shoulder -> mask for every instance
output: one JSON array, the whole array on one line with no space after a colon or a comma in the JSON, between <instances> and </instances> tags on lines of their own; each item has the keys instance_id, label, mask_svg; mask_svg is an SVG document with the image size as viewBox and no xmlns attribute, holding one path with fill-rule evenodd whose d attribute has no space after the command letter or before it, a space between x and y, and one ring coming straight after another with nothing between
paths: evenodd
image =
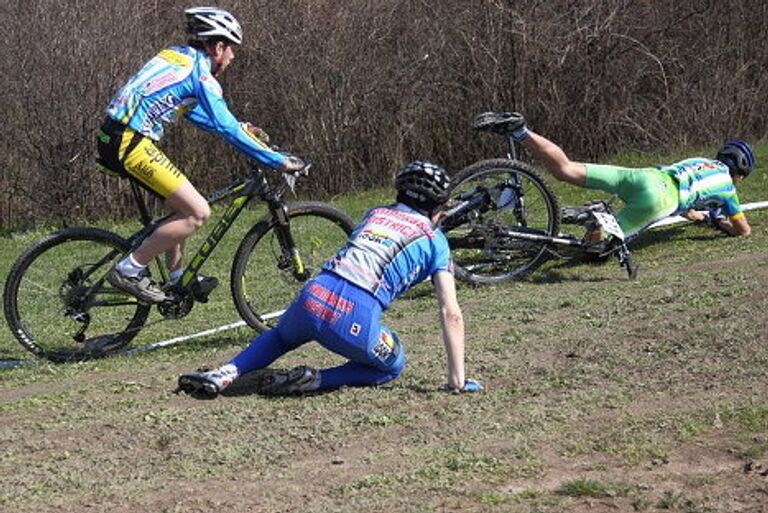
<instances>
[{"instance_id":1,"label":"shoulder","mask_svg":"<svg viewBox=\"0 0 768 513\"><path fill-rule=\"evenodd\" d=\"M196 56L193 48L182 46L172 46L162 49L156 56L171 65L180 68L192 68L196 66Z\"/></svg>"},{"instance_id":2,"label":"shoulder","mask_svg":"<svg viewBox=\"0 0 768 513\"><path fill-rule=\"evenodd\" d=\"M223 96L223 91L221 86L217 79L213 76L210 58L203 52L191 47L185 47L191 52L194 59L195 75L201 87L205 89L207 92L216 96Z\"/></svg>"}]
</instances>

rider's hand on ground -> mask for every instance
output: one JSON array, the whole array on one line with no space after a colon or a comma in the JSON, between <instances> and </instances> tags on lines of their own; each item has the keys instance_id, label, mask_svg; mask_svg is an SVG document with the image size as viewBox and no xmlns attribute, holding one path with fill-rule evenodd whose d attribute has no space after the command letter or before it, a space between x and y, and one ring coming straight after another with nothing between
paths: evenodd
<instances>
[{"instance_id":1,"label":"rider's hand on ground","mask_svg":"<svg viewBox=\"0 0 768 513\"><path fill-rule=\"evenodd\" d=\"M464 385L460 388L455 387L447 383L438 388L439 390L444 392L461 393L470 393L479 392L484 390L484 386L479 382L473 379L465 379Z\"/></svg>"}]
</instances>

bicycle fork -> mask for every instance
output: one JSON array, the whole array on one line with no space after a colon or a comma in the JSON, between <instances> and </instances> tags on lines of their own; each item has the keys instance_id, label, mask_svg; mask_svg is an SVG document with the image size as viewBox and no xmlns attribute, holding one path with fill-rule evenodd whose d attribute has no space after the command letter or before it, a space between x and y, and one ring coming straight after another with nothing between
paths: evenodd
<instances>
[{"instance_id":1,"label":"bicycle fork","mask_svg":"<svg viewBox=\"0 0 768 513\"><path fill-rule=\"evenodd\" d=\"M295 278L300 281L306 281L309 277L309 273L303 263L299 250L296 246L290 228L290 222L286 206L278 202L273 202L269 201L269 207L276 222L275 229L282 253L277 266L282 270L292 269L292 273Z\"/></svg>"}]
</instances>

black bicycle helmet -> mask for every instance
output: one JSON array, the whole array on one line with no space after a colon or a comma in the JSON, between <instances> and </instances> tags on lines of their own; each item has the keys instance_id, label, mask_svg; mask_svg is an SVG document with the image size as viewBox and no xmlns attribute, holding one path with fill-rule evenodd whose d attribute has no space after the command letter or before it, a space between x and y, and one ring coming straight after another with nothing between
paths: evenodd
<instances>
[{"instance_id":1,"label":"black bicycle helmet","mask_svg":"<svg viewBox=\"0 0 768 513\"><path fill-rule=\"evenodd\" d=\"M721 147L715 158L727 165L732 175L740 175L746 178L754 169L756 162L754 153L749 144L741 140L732 140L727 142Z\"/></svg>"},{"instance_id":2,"label":"black bicycle helmet","mask_svg":"<svg viewBox=\"0 0 768 513\"><path fill-rule=\"evenodd\" d=\"M451 183L446 171L440 166L425 161L415 161L408 164L399 171L395 179L395 187L397 191L397 201L407 205L429 216L433 210L448 201Z\"/></svg>"}]
</instances>

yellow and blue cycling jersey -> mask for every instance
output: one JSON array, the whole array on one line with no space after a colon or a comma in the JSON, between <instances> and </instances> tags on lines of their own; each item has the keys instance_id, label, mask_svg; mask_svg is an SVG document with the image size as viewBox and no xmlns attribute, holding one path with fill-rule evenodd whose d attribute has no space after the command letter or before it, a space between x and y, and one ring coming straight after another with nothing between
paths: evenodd
<instances>
[{"instance_id":1,"label":"yellow and blue cycling jersey","mask_svg":"<svg viewBox=\"0 0 768 513\"><path fill-rule=\"evenodd\" d=\"M221 86L212 74L210 58L202 51L188 46L175 46L161 51L121 88L107 109L108 116L156 142L162 138L165 124L175 122L180 114L202 129L217 133L243 153L272 168L278 168L285 162L285 156L272 150L249 134L230 111L222 95Z\"/></svg>"},{"instance_id":2,"label":"yellow and blue cycling jersey","mask_svg":"<svg viewBox=\"0 0 768 513\"><path fill-rule=\"evenodd\" d=\"M248 156L272 168L280 168L287 157L271 149L248 131L243 123L239 122L230 111L223 97L221 86L212 74L210 58L202 51L188 46L176 46L162 50L120 89L107 108L107 118L98 137L99 152L103 162L112 170L134 178L151 191L167 199L185 180L184 176L154 144L162 138L165 125L174 122L182 115L204 130L217 133L236 148Z\"/></svg>"}]
</instances>

